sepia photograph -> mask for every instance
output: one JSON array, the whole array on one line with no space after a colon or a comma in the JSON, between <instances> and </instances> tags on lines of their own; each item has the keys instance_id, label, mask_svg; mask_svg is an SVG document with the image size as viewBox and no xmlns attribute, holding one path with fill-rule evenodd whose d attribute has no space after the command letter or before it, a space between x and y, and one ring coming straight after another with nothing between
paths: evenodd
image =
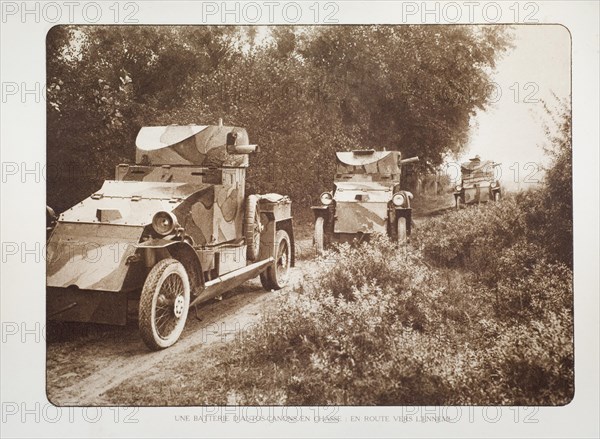
<instances>
[{"instance_id":1,"label":"sepia photograph","mask_svg":"<svg viewBox=\"0 0 600 439\"><path fill-rule=\"evenodd\" d=\"M568 30L560 25L348 25L340 26L55 26L47 35L47 235L46 284L48 400L59 406L338 405L496 405L561 406L574 397L571 93L571 42Z\"/></svg>"},{"instance_id":2,"label":"sepia photograph","mask_svg":"<svg viewBox=\"0 0 600 439\"><path fill-rule=\"evenodd\" d=\"M5 438L310 438L600 438L600 215L600 44L599 1L302 0L296 1L0 1L0 437Z\"/></svg>"}]
</instances>

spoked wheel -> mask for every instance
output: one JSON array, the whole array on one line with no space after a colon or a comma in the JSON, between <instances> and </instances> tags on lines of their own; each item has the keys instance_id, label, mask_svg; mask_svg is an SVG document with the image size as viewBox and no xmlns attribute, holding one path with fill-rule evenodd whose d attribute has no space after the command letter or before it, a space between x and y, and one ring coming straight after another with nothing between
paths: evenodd
<instances>
[{"instance_id":1,"label":"spoked wheel","mask_svg":"<svg viewBox=\"0 0 600 439\"><path fill-rule=\"evenodd\" d=\"M190 287L188 275L183 265L177 260L170 258L159 261L148 274L141 293L139 309L139 328L142 339L151 350L158 350L166 348L174 344L179 338L184 328L188 312L190 300Z\"/></svg>"},{"instance_id":2,"label":"spoked wheel","mask_svg":"<svg viewBox=\"0 0 600 439\"><path fill-rule=\"evenodd\" d=\"M261 283L266 290L276 290L285 287L289 281L289 271L291 263L291 245L289 236L285 230L278 230L275 239L275 248L274 261L264 272L260 274Z\"/></svg>"},{"instance_id":3,"label":"spoked wheel","mask_svg":"<svg viewBox=\"0 0 600 439\"><path fill-rule=\"evenodd\" d=\"M461 200L460 196L456 196L455 199L455 207L457 211L461 209Z\"/></svg>"},{"instance_id":4,"label":"spoked wheel","mask_svg":"<svg viewBox=\"0 0 600 439\"><path fill-rule=\"evenodd\" d=\"M500 201L501 197L499 190L498 192L497 190L494 194L494 201L496 202Z\"/></svg>"},{"instance_id":5,"label":"spoked wheel","mask_svg":"<svg viewBox=\"0 0 600 439\"><path fill-rule=\"evenodd\" d=\"M314 231L314 236L313 240L316 254L321 257L324 251L324 217L318 217L315 222Z\"/></svg>"},{"instance_id":6,"label":"spoked wheel","mask_svg":"<svg viewBox=\"0 0 600 439\"><path fill-rule=\"evenodd\" d=\"M398 244L402 245L406 244L407 240L407 225L406 218L404 217L399 217L397 223L397 236Z\"/></svg>"}]
</instances>

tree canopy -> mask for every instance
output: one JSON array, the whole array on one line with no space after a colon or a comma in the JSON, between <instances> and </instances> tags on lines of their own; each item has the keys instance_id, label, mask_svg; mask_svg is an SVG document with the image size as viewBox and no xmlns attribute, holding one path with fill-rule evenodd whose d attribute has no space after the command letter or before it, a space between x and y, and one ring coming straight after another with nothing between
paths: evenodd
<instances>
[{"instance_id":1,"label":"tree canopy","mask_svg":"<svg viewBox=\"0 0 600 439\"><path fill-rule=\"evenodd\" d=\"M422 166L437 166L447 154L459 154L469 134L469 121L478 109L486 109L492 89L488 83L498 57L510 47L510 33L504 26L278 26L269 28L222 26L56 26L47 37L48 203L61 211L95 191L104 179L112 178L115 164L134 161L134 138L142 125L213 124L221 117L226 124L247 127L252 142L260 145L262 151L252 158L247 182L251 191L276 191L291 195L296 202L306 205L332 184L335 151L361 148L398 149L406 156L419 155Z\"/></svg>"}]
</instances>

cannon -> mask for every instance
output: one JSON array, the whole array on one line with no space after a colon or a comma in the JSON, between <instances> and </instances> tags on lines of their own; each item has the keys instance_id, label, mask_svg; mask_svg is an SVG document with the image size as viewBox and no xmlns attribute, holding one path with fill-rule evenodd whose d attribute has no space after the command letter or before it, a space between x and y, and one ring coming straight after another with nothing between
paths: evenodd
<instances>
[{"instance_id":1,"label":"cannon","mask_svg":"<svg viewBox=\"0 0 600 439\"><path fill-rule=\"evenodd\" d=\"M480 157L477 155L468 161L461 164L461 181L454 187L455 208L458 210L467 205L483 203L490 201L500 201L502 194L501 185L494 172L496 167L500 166L500 164L489 160L482 161Z\"/></svg>"},{"instance_id":2,"label":"cannon","mask_svg":"<svg viewBox=\"0 0 600 439\"><path fill-rule=\"evenodd\" d=\"M180 337L190 308L216 297L250 279L258 276L266 290L282 289L289 281L289 270L295 263L291 205L289 197L277 194L245 194L245 179L250 155L258 149L250 143L245 128L219 125L155 126L141 128L136 139L135 164L116 165L115 179L105 181L101 188L51 221L47 246L47 319L125 325L132 313L137 317L141 338L151 350L159 350L173 345Z\"/></svg>"},{"instance_id":3,"label":"cannon","mask_svg":"<svg viewBox=\"0 0 600 439\"><path fill-rule=\"evenodd\" d=\"M311 207L314 213L314 244L317 254L321 254L328 245L334 242L349 242L366 239L373 233L386 234L401 243L405 243L411 232L412 213L411 202L413 194L400 188L401 166L419 161L417 157L402 159L400 151L377 151L370 149L336 153L336 169L334 179L334 191L322 193L319 198L320 204Z\"/></svg>"}]
</instances>

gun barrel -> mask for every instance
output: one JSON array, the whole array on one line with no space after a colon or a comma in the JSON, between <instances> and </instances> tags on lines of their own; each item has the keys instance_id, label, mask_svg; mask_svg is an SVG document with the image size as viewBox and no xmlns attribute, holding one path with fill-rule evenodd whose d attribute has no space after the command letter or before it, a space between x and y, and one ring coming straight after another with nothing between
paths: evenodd
<instances>
[{"instance_id":1,"label":"gun barrel","mask_svg":"<svg viewBox=\"0 0 600 439\"><path fill-rule=\"evenodd\" d=\"M420 161L419 160L418 156L409 158L405 159L401 159L400 161L400 165L401 163L402 165L412 163Z\"/></svg>"},{"instance_id":2,"label":"gun barrel","mask_svg":"<svg viewBox=\"0 0 600 439\"><path fill-rule=\"evenodd\" d=\"M257 152L258 148L257 145L227 145L227 152L231 154L251 154Z\"/></svg>"}]
</instances>

